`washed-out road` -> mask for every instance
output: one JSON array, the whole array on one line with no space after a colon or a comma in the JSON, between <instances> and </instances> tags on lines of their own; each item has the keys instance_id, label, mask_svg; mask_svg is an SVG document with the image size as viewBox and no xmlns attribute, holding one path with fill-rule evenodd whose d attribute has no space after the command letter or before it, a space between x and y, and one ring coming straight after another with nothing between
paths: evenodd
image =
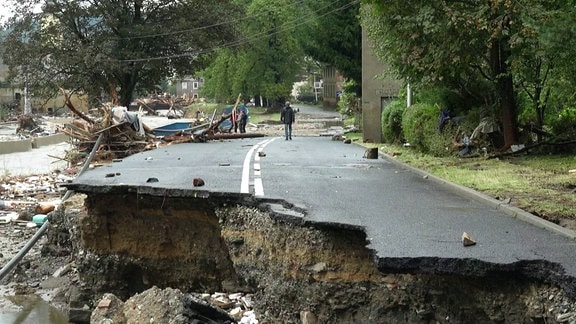
<instances>
[{"instance_id":1,"label":"washed-out road","mask_svg":"<svg viewBox=\"0 0 576 324\"><path fill-rule=\"evenodd\" d=\"M269 204L274 214L305 226L314 225L347 227L365 230L368 248L374 250L376 266L382 271L405 273L432 273L481 276L492 274L520 274L558 284L572 294L576 289L576 245L573 239L545 225L535 225L509 212L501 205L488 202L481 196L443 183L382 156L377 159L364 159L365 150L362 146L332 140L330 136L301 136L294 134L292 141L276 136L172 145L134 155L117 162L85 172L70 185L71 189L130 187L139 189L151 188L196 191L205 196L226 194L251 196ZM477 241L476 245L465 247L460 239L465 231ZM193 184L195 177L204 180L204 186L195 188Z\"/></svg>"}]
</instances>

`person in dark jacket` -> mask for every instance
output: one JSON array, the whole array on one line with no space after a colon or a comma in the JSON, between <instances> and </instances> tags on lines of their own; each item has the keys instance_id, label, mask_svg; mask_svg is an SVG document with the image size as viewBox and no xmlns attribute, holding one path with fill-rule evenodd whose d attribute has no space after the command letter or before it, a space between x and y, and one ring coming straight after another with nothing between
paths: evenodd
<instances>
[{"instance_id":1,"label":"person in dark jacket","mask_svg":"<svg viewBox=\"0 0 576 324\"><path fill-rule=\"evenodd\" d=\"M292 140L292 124L293 124L295 120L295 116L294 111L290 105L290 101L287 101L285 107L282 109L281 114L281 120L284 124L285 132L285 139L288 140Z\"/></svg>"},{"instance_id":2,"label":"person in dark jacket","mask_svg":"<svg viewBox=\"0 0 576 324\"><path fill-rule=\"evenodd\" d=\"M241 106L239 115L238 120L240 131L240 133L246 133L246 126L248 119L248 112L246 107L242 107Z\"/></svg>"}]
</instances>

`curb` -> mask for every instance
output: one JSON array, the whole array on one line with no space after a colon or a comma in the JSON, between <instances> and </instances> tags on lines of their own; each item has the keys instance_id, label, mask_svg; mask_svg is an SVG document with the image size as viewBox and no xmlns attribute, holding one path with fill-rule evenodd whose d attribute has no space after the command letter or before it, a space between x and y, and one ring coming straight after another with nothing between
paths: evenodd
<instances>
[{"instance_id":1,"label":"curb","mask_svg":"<svg viewBox=\"0 0 576 324\"><path fill-rule=\"evenodd\" d=\"M519 208L515 207L477 191L448 181L417 168L413 167L390 156L379 149L377 154L382 158L420 175L424 176L428 179L445 187L458 192L469 198L482 202L494 208L503 212L507 215L529 223L533 225L576 241L576 231L568 229L527 212Z\"/></svg>"},{"instance_id":2,"label":"curb","mask_svg":"<svg viewBox=\"0 0 576 324\"><path fill-rule=\"evenodd\" d=\"M51 145L57 144L68 141L70 137L63 133L56 134L38 137L34 137L23 139L24 140L4 141L0 142L0 154L20 153L24 152L28 152L34 149Z\"/></svg>"}]
</instances>

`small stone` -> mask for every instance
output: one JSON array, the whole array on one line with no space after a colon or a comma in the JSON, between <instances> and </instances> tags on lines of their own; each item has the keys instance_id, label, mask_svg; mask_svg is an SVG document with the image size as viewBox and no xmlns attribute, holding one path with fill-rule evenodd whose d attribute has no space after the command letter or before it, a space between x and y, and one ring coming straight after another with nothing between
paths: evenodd
<instances>
[{"instance_id":1,"label":"small stone","mask_svg":"<svg viewBox=\"0 0 576 324\"><path fill-rule=\"evenodd\" d=\"M302 324L314 324L318 323L318 320L314 314L310 311L301 311L300 314L300 319Z\"/></svg>"},{"instance_id":2,"label":"small stone","mask_svg":"<svg viewBox=\"0 0 576 324\"><path fill-rule=\"evenodd\" d=\"M99 308L108 308L110 306L111 302L111 300L107 299L104 299L100 300L100 301L97 306Z\"/></svg>"},{"instance_id":3,"label":"small stone","mask_svg":"<svg viewBox=\"0 0 576 324\"><path fill-rule=\"evenodd\" d=\"M476 242L468 233L464 232L462 236L462 242L465 247L467 246L471 246L476 244Z\"/></svg>"},{"instance_id":4,"label":"small stone","mask_svg":"<svg viewBox=\"0 0 576 324\"><path fill-rule=\"evenodd\" d=\"M194 187L198 187L206 185L205 184L204 180L200 178L195 178L194 177L193 182Z\"/></svg>"},{"instance_id":5,"label":"small stone","mask_svg":"<svg viewBox=\"0 0 576 324\"><path fill-rule=\"evenodd\" d=\"M231 294L227 297L231 300L239 300L243 295L243 293L234 293L232 294Z\"/></svg>"},{"instance_id":6,"label":"small stone","mask_svg":"<svg viewBox=\"0 0 576 324\"><path fill-rule=\"evenodd\" d=\"M316 273L320 273L321 272L326 271L327 267L327 264L324 262L320 262L318 263L317 263L310 268L310 270Z\"/></svg>"}]
</instances>

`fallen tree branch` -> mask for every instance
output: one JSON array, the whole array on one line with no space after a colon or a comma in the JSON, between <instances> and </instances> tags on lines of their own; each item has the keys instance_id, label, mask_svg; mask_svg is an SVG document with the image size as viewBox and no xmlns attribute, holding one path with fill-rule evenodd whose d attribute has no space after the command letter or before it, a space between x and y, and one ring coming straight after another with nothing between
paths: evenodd
<instances>
[{"instance_id":1,"label":"fallen tree branch","mask_svg":"<svg viewBox=\"0 0 576 324\"><path fill-rule=\"evenodd\" d=\"M558 146L565 145L576 144L576 139L572 140L568 140L560 141L552 140L540 142L530 145L528 145L518 150L510 152L511 151L504 152L497 154L489 156L487 159L491 159L509 156L512 156L521 154L538 147L543 146Z\"/></svg>"},{"instance_id":2,"label":"fallen tree branch","mask_svg":"<svg viewBox=\"0 0 576 324\"><path fill-rule=\"evenodd\" d=\"M64 96L65 100L65 105L75 114L79 117L92 125L95 123L94 121L75 108L70 99L69 95L64 89L60 88Z\"/></svg>"}]
</instances>

